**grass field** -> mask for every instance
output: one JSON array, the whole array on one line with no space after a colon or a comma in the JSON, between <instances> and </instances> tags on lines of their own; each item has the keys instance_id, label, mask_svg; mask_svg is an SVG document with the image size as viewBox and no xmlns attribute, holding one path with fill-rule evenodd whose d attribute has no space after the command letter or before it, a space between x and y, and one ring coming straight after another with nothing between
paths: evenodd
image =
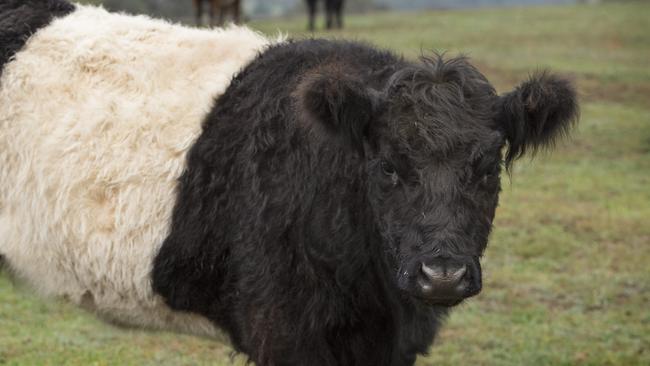
<instances>
[{"instance_id":1,"label":"grass field","mask_svg":"<svg viewBox=\"0 0 650 366\"><path fill-rule=\"evenodd\" d=\"M378 14L347 17L347 30L329 35L368 41L412 57L431 49L468 54L501 91L506 91L532 70L548 67L575 78L582 100L582 119L572 141L560 145L556 153L519 164L510 180L504 177L504 190L490 245L484 262L484 290L480 295L455 310L428 357L419 358L417 365L650 365L650 33L650 3L607 4L603 5L424 12L413 14ZM121 330L99 322L89 315L65 304L37 299L28 293L15 288L0 274L0 365L229 365L230 349L209 341L171 334ZM252 23L253 27L274 35L278 30L304 38L305 19ZM242 364L241 357L232 362Z\"/></svg>"}]
</instances>

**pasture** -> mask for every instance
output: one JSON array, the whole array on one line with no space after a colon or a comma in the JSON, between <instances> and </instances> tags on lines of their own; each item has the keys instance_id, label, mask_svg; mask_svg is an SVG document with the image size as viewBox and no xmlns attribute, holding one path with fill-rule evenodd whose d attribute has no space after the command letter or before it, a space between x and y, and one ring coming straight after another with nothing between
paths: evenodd
<instances>
[{"instance_id":1,"label":"pasture","mask_svg":"<svg viewBox=\"0 0 650 366\"><path fill-rule=\"evenodd\" d=\"M510 89L530 71L546 67L575 78L582 100L582 118L572 140L562 143L554 154L519 162L510 178L504 175L501 202L484 265L484 290L480 295L455 309L428 357L419 358L418 365L650 365L650 119L650 37L650 4L641 1L585 6L515 8L409 13L382 13L346 17L346 30L321 35L368 41L412 57L435 50L467 54L501 92ZM214 342L170 334L123 330L100 322L92 316L63 303L39 299L10 283L5 275L0 275L0 365L215 365L244 364L243 358L231 357L231 349ZM305 18L255 22L250 25L270 35L282 31L294 37L307 37Z\"/></svg>"}]
</instances>

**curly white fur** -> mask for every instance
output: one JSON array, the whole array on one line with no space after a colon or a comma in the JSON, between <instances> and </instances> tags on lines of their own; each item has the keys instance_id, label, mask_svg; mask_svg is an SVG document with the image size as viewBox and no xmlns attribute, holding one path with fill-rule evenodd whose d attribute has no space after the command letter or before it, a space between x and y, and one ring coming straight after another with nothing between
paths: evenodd
<instances>
[{"instance_id":1,"label":"curly white fur","mask_svg":"<svg viewBox=\"0 0 650 366\"><path fill-rule=\"evenodd\" d=\"M107 319L126 325L173 330L218 338L220 331L200 316L173 312L151 291L150 276L153 258L167 233L175 196L176 179L184 169L186 152L198 136L201 122L211 108L214 99L224 92L234 74L249 62L270 43L268 39L246 28L234 27L222 30L198 30L144 17L109 13L100 8L79 6L75 12L38 31L6 67L0 81L0 254L6 257L13 271L46 295L63 297L95 311Z\"/></svg>"}]
</instances>

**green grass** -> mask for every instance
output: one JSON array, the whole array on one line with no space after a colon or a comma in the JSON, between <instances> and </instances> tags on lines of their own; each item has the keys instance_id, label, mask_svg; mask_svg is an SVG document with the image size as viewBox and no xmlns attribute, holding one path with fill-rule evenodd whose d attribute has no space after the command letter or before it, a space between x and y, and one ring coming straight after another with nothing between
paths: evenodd
<instances>
[{"instance_id":1,"label":"green grass","mask_svg":"<svg viewBox=\"0 0 650 366\"><path fill-rule=\"evenodd\" d=\"M429 356L420 358L417 365L650 365L650 92L650 4L632 3L588 6L522 8L427 12L412 14L385 13L348 17L346 31L316 35L365 40L413 58L432 49L469 55L501 91L506 91L532 70L548 66L577 80L582 100L582 119L572 141L563 144L552 154L542 154L532 161L526 160L517 166L511 180L504 178L504 189L491 242L484 260L484 292L454 311ZM229 349L219 344L187 336L124 330L107 325L68 305L40 300L11 286L6 278L0 276L0 365L230 365ZM272 22L253 22L252 26L271 35L281 31L297 37L307 37L304 18Z\"/></svg>"}]
</instances>

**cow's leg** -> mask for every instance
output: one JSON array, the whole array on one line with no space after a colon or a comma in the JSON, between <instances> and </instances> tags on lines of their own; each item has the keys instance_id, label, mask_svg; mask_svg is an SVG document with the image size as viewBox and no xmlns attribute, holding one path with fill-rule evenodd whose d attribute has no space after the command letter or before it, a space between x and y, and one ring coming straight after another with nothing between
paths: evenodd
<instances>
[{"instance_id":1,"label":"cow's leg","mask_svg":"<svg viewBox=\"0 0 650 366\"><path fill-rule=\"evenodd\" d=\"M333 27L335 10L335 1L337 0L326 0L326 29L330 30Z\"/></svg>"},{"instance_id":2,"label":"cow's leg","mask_svg":"<svg viewBox=\"0 0 650 366\"><path fill-rule=\"evenodd\" d=\"M315 26L316 6L316 0L307 0L308 13L309 17L308 25L308 29L313 32L315 30Z\"/></svg>"},{"instance_id":3,"label":"cow's leg","mask_svg":"<svg viewBox=\"0 0 650 366\"><path fill-rule=\"evenodd\" d=\"M210 3L210 7L209 11L210 15L210 25L214 27L215 26L216 18L216 12L221 10L220 7L220 0L211 0Z\"/></svg>"},{"instance_id":4,"label":"cow's leg","mask_svg":"<svg viewBox=\"0 0 650 366\"><path fill-rule=\"evenodd\" d=\"M196 24L199 28L202 24L202 0L193 0L194 5L195 9L195 18Z\"/></svg>"},{"instance_id":5,"label":"cow's leg","mask_svg":"<svg viewBox=\"0 0 650 366\"><path fill-rule=\"evenodd\" d=\"M232 5L233 9L232 8L234 20L236 24L241 24L241 1L239 0L234 0Z\"/></svg>"},{"instance_id":6,"label":"cow's leg","mask_svg":"<svg viewBox=\"0 0 650 366\"><path fill-rule=\"evenodd\" d=\"M342 0L338 0L338 2L336 12L336 20L338 30L343 28L343 5L344 1Z\"/></svg>"},{"instance_id":7,"label":"cow's leg","mask_svg":"<svg viewBox=\"0 0 650 366\"><path fill-rule=\"evenodd\" d=\"M226 23L225 22L226 13L230 10L228 6L222 4L217 10L219 13L218 25L221 27L222 26Z\"/></svg>"}]
</instances>

